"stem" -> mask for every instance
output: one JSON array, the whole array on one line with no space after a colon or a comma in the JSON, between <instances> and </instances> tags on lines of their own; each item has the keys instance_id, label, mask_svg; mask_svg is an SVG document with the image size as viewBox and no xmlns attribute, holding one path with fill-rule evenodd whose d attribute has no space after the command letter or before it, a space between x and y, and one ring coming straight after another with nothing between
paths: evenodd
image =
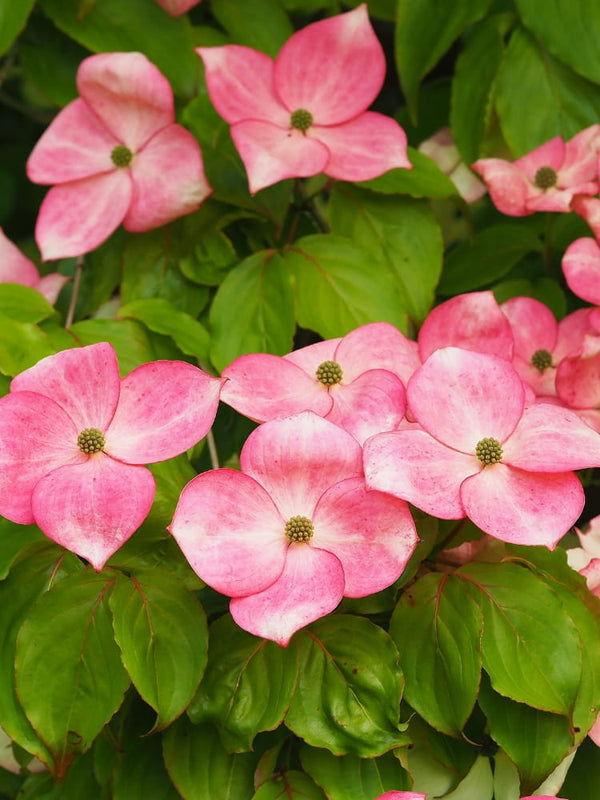
<instances>
[{"instance_id":1,"label":"stem","mask_svg":"<svg viewBox=\"0 0 600 800\"><path fill-rule=\"evenodd\" d=\"M73 322L76 305L79 293L83 269L84 256L80 255L77 259L73 287L66 319L65 324L65 329L69 330Z\"/></svg>"},{"instance_id":2,"label":"stem","mask_svg":"<svg viewBox=\"0 0 600 800\"><path fill-rule=\"evenodd\" d=\"M297 193L301 201L301 207L305 209L310 214L320 231L324 233L329 233L330 231L327 221L325 220L317 209L314 202L313 196L307 196L304 190L303 184L299 181L296 181L296 187Z\"/></svg>"},{"instance_id":3,"label":"stem","mask_svg":"<svg viewBox=\"0 0 600 800\"><path fill-rule=\"evenodd\" d=\"M550 243L550 239L553 221L553 217L551 212L546 212L546 223L544 235L544 259L548 273L549 273L550 277L556 277L554 266L552 260L552 251Z\"/></svg>"},{"instance_id":4,"label":"stem","mask_svg":"<svg viewBox=\"0 0 600 800\"><path fill-rule=\"evenodd\" d=\"M210 429L206 435L206 438L210 456L212 467L214 469L219 469L219 461L217 448L212 429Z\"/></svg>"}]
</instances>

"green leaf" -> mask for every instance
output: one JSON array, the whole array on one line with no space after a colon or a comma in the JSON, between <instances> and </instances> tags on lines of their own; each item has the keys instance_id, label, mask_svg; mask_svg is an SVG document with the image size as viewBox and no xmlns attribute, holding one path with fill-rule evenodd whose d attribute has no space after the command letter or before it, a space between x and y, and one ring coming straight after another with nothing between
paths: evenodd
<instances>
[{"instance_id":1,"label":"green leaf","mask_svg":"<svg viewBox=\"0 0 600 800\"><path fill-rule=\"evenodd\" d=\"M232 269L217 291L210 312L211 338L211 362L221 371L237 357L246 353L261 352L283 355L291 351L295 326L291 277L283 259L272 250L264 250L249 257Z\"/></svg>"},{"instance_id":2,"label":"green leaf","mask_svg":"<svg viewBox=\"0 0 600 800\"><path fill-rule=\"evenodd\" d=\"M586 738L577 750L574 760L569 770L564 784L560 791L561 795L572 800L590 800L595 794L600 783L600 749L590 738Z\"/></svg>"},{"instance_id":3,"label":"green leaf","mask_svg":"<svg viewBox=\"0 0 600 800\"><path fill-rule=\"evenodd\" d=\"M557 135L569 138L584 128L597 122L600 115L600 95L597 85L574 73L569 68L545 51L525 29L519 28L513 33L497 77L496 88L496 107L504 137L514 155L518 157L528 152ZM526 121L523 117L523 109L527 109Z\"/></svg>"},{"instance_id":4,"label":"green leaf","mask_svg":"<svg viewBox=\"0 0 600 800\"><path fill-rule=\"evenodd\" d=\"M167 572L156 569L137 572L135 576L118 581L110 597L110 607L113 613L115 638L120 649L122 660L139 694L158 713L154 730L166 727L184 711L195 694L206 665L208 642L208 631L205 614L198 600Z\"/></svg>"},{"instance_id":5,"label":"green leaf","mask_svg":"<svg viewBox=\"0 0 600 800\"><path fill-rule=\"evenodd\" d=\"M163 762L160 736L143 736L130 733L125 742L114 772L114 793L110 796L112 800L182 800L171 781Z\"/></svg>"},{"instance_id":6,"label":"green leaf","mask_svg":"<svg viewBox=\"0 0 600 800\"><path fill-rule=\"evenodd\" d=\"M199 59L194 50L193 30L186 15L176 19L170 16L155 3L144 0L96 0L83 11L81 0L41 0L39 5L59 29L94 53L117 51L141 51L164 73L177 93L189 97L194 95L199 69Z\"/></svg>"},{"instance_id":7,"label":"green leaf","mask_svg":"<svg viewBox=\"0 0 600 800\"><path fill-rule=\"evenodd\" d=\"M294 770L290 770L262 784L251 800L327 800L321 789L314 784L310 777L303 773Z\"/></svg>"},{"instance_id":8,"label":"green leaf","mask_svg":"<svg viewBox=\"0 0 600 800\"><path fill-rule=\"evenodd\" d=\"M92 757L89 752L76 758L70 768L65 778L57 786L52 775L47 773L32 775L24 782L21 792L18 796L20 800L82 800L82 798L101 798L101 790L94 776L92 769Z\"/></svg>"},{"instance_id":9,"label":"green leaf","mask_svg":"<svg viewBox=\"0 0 600 800\"><path fill-rule=\"evenodd\" d=\"M505 275L529 252L543 252L542 244L535 231L525 223L515 222L507 222L485 228L476 234L471 241L466 241L456 246L447 256L438 288L439 294L447 296L475 290L493 283Z\"/></svg>"},{"instance_id":10,"label":"green leaf","mask_svg":"<svg viewBox=\"0 0 600 800\"><path fill-rule=\"evenodd\" d=\"M475 796L479 800L493 800L494 786L493 775L489 758L482 756L478 756L469 772L466 776L453 791L443 796L445 800L474 800Z\"/></svg>"},{"instance_id":11,"label":"green leaf","mask_svg":"<svg viewBox=\"0 0 600 800\"><path fill-rule=\"evenodd\" d=\"M163 754L166 767L173 782L185 800L251 800L254 794L254 772L259 757L253 753L229 753L225 750L215 729L210 725L192 725L185 716L173 723L163 735Z\"/></svg>"},{"instance_id":12,"label":"green leaf","mask_svg":"<svg viewBox=\"0 0 600 800\"><path fill-rule=\"evenodd\" d=\"M29 15L35 3L35 0L21 0L17 3L12 0L0 0L0 54L4 54L10 47L21 31L25 26Z\"/></svg>"},{"instance_id":13,"label":"green leaf","mask_svg":"<svg viewBox=\"0 0 600 800\"><path fill-rule=\"evenodd\" d=\"M405 699L431 726L450 735L459 735L471 713L477 697L481 670L481 656L479 644L483 622L481 612L460 581L450 575L429 574L405 591L392 617L389 633L397 644L406 681Z\"/></svg>"},{"instance_id":14,"label":"green leaf","mask_svg":"<svg viewBox=\"0 0 600 800\"><path fill-rule=\"evenodd\" d=\"M184 240L190 243L179 259L179 267L186 278L197 283L209 286L219 286L232 266L239 260L232 242L221 229L232 221L250 215L243 211L228 214L229 208L213 201L203 204L199 211L182 219L180 223Z\"/></svg>"},{"instance_id":15,"label":"green leaf","mask_svg":"<svg viewBox=\"0 0 600 800\"><path fill-rule=\"evenodd\" d=\"M415 149L408 147L408 155L413 166L413 170L401 169L390 170L379 177L371 180L357 183L356 185L382 194L407 194L413 197L420 198L424 197L429 198L436 197L445 198L457 195L457 189L453 183L439 168L432 159Z\"/></svg>"},{"instance_id":16,"label":"green leaf","mask_svg":"<svg viewBox=\"0 0 600 800\"><path fill-rule=\"evenodd\" d=\"M150 330L171 337L177 346L184 354L193 356L201 363L208 363L209 334L202 324L185 312L179 311L168 301L162 298L150 298L131 301L120 308L118 313L120 318L131 317L144 323Z\"/></svg>"},{"instance_id":17,"label":"green leaf","mask_svg":"<svg viewBox=\"0 0 600 800\"><path fill-rule=\"evenodd\" d=\"M51 751L55 760L55 774L59 779L65 774L74 756L87 750L96 736L120 706L130 681L122 665L118 647L114 641L111 619L106 596L113 584L107 577L84 570L66 578L42 595L20 629L17 642L16 668L18 696L32 725Z\"/></svg>"},{"instance_id":18,"label":"green leaf","mask_svg":"<svg viewBox=\"0 0 600 800\"><path fill-rule=\"evenodd\" d=\"M19 553L31 542L36 541L48 541L37 525L23 525L12 522L3 517L0 517L0 580L3 580L7 575Z\"/></svg>"},{"instance_id":19,"label":"green leaf","mask_svg":"<svg viewBox=\"0 0 600 800\"><path fill-rule=\"evenodd\" d=\"M385 270L380 279L391 273L400 305L395 314L395 320L380 316L378 318L397 323L400 307L417 326L424 320L433 304L435 291L442 267L443 246L440 228L431 210L425 202L406 198L380 196L346 185L338 184L332 193L330 211L333 232L346 236L362 246L370 256L369 270L373 273L373 262ZM385 285L380 284L380 295L387 296L388 302L398 302ZM378 317L374 315L370 321L375 321Z\"/></svg>"},{"instance_id":20,"label":"green leaf","mask_svg":"<svg viewBox=\"0 0 600 800\"><path fill-rule=\"evenodd\" d=\"M253 0L251 4L245 4L244 13L240 15L240 8L238 0L211 0L211 10L219 24L231 35L232 40L235 44L244 45L262 51L274 58L285 41L293 34L294 30L282 6L278 0Z\"/></svg>"},{"instance_id":21,"label":"green leaf","mask_svg":"<svg viewBox=\"0 0 600 800\"><path fill-rule=\"evenodd\" d=\"M31 323L19 322L0 313L0 372L6 375L14 376L33 365L42 358L54 353L55 349L46 334L37 326Z\"/></svg>"},{"instance_id":22,"label":"green leaf","mask_svg":"<svg viewBox=\"0 0 600 800\"><path fill-rule=\"evenodd\" d=\"M452 4L440 0L399 0L398 4L395 43L395 54L400 81L415 125L419 86L423 78L435 65L467 26L483 17L491 3L491 0L453 0Z\"/></svg>"},{"instance_id":23,"label":"green leaf","mask_svg":"<svg viewBox=\"0 0 600 800\"><path fill-rule=\"evenodd\" d=\"M301 762L304 769L325 791L329 800L368 800L372 800L387 791L410 789L412 784L410 777L394 754L387 753L377 758L361 758L355 755L335 756L325 749L303 746L300 753Z\"/></svg>"},{"instance_id":24,"label":"green leaf","mask_svg":"<svg viewBox=\"0 0 600 800\"><path fill-rule=\"evenodd\" d=\"M376 756L408 742L399 725L399 707L404 681L398 662L398 653L392 640L384 630L361 617L338 614L321 619L296 635L295 640L299 648L298 683L286 719L286 725L311 746L326 748L336 755L352 753L365 757Z\"/></svg>"},{"instance_id":25,"label":"green leaf","mask_svg":"<svg viewBox=\"0 0 600 800\"><path fill-rule=\"evenodd\" d=\"M0 283L0 314L24 323L37 323L56 314L54 309L38 291L29 287L13 283Z\"/></svg>"},{"instance_id":26,"label":"green leaf","mask_svg":"<svg viewBox=\"0 0 600 800\"><path fill-rule=\"evenodd\" d=\"M211 625L208 663L206 672L198 691L188 710L189 718L195 723L211 721L217 725L226 749L237 751L249 750L257 733L275 728L281 723L289 706L297 675L296 650L293 644L289 649L282 648L272 642L252 636L238 627L229 615L225 615Z\"/></svg>"}]
</instances>

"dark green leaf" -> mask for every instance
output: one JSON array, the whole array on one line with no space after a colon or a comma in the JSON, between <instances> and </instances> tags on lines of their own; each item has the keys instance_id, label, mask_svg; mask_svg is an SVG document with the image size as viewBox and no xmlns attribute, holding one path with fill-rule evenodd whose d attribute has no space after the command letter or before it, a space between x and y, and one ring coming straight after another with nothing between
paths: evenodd
<instances>
[{"instance_id":1,"label":"dark green leaf","mask_svg":"<svg viewBox=\"0 0 600 800\"><path fill-rule=\"evenodd\" d=\"M560 791L560 795L571 800L590 800L595 794L600 783L600 749L591 739L586 738L576 752L575 758L569 770L564 784Z\"/></svg>"},{"instance_id":2,"label":"dark green leaf","mask_svg":"<svg viewBox=\"0 0 600 800\"><path fill-rule=\"evenodd\" d=\"M5 53L9 49L13 42L25 25L30 12L35 3L35 0L20 0L20 2L14 2L14 0L0 0L0 54Z\"/></svg>"},{"instance_id":3,"label":"dark green leaf","mask_svg":"<svg viewBox=\"0 0 600 800\"><path fill-rule=\"evenodd\" d=\"M303 746L300 755L303 768L325 791L329 800L372 800L387 791L396 790L407 790L411 788L411 779L394 754L388 753L378 758L361 758L355 755L335 756L325 749Z\"/></svg>"},{"instance_id":4,"label":"dark green leaf","mask_svg":"<svg viewBox=\"0 0 600 800\"><path fill-rule=\"evenodd\" d=\"M234 43L247 46L264 52L274 58L285 41L293 34L294 30L282 6L278 0L252 0L252 4L245 4L244 11L241 15L239 4L236 0L211 0L211 10L218 22L230 35Z\"/></svg>"},{"instance_id":5,"label":"dark green leaf","mask_svg":"<svg viewBox=\"0 0 600 800\"><path fill-rule=\"evenodd\" d=\"M160 736L156 735L146 737L129 735L125 743L124 750L114 772L114 792L111 796L112 800L180 800L180 796L173 785L165 768L163 760Z\"/></svg>"},{"instance_id":6,"label":"dark green leaf","mask_svg":"<svg viewBox=\"0 0 600 800\"><path fill-rule=\"evenodd\" d=\"M319 787L316 786L311 779L306 774L291 770L285 772L281 775L273 778L262 785L251 800L287 800L326 800L325 796Z\"/></svg>"},{"instance_id":7,"label":"dark green leaf","mask_svg":"<svg viewBox=\"0 0 600 800\"><path fill-rule=\"evenodd\" d=\"M15 559L24 547L35 540L47 541L46 537L36 525L23 525L14 523L3 517L0 517L0 580L4 579L7 575Z\"/></svg>"}]
</instances>

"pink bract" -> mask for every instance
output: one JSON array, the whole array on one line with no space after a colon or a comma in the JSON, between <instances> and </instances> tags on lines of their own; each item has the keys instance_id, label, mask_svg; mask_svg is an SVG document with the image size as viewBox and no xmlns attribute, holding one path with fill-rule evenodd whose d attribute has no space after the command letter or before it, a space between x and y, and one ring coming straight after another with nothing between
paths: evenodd
<instances>
[{"instance_id":1,"label":"pink bract","mask_svg":"<svg viewBox=\"0 0 600 800\"><path fill-rule=\"evenodd\" d=\"M80 97L65 107L56 117L37 143L27 163L27 175L33 182L54 186L45 197L37 220L36 238L44 260L78 255L92 250L108 238L121 223L128 231L138 232L150 230L196 210L212 191L205 178L200 147L191 133L175 122L173 94L168 81L141 52L95 54L81 62L77 75Z\"/></svg>"},{"instance_id":2,"label":"pink bract","mask_svg":"<svg viewBox=\"0 0 600 800\"><path fill-rule=\"evenodd\" d=\"M421 793L417 793L410 791L389 791L375 798L375 800L427 800L427 796Z\"/></svg>"},{"instance_id":3,"label":"pink bract","mask_svg":"<svg viewBox=\"0 0 600 800\"><path fill-rule=\"evenodd\" d=\"M194 571L211 587L232 598L230 608L233 618L243 629L286 646L295 631L334 610L343 597L362 597L386 588L400 576L416 545L417 535L407 504L388 495L366 491L362 471L361 447L349 433L309 411L264 423L250 435L240 453L241 472L228 469L213 470L197 476L183 490L170 529Z\"/></svg>"},{"instance_id":4,"label":"pink bract","mask_svg":"<svg viewBox=\"0 0 600 800\"><path fill-rule=\"evenodd\" d=\"M231 126L232 137L246 168L251 194L285 178L312 176L322 172L334 178L351 181L369 180L393 168L412 168L406 152L406 136L397 122L381 114L367 111L382 87L385 74L385 59L383 50L369 22L367 7L364 3L352 11L313 23L296 33L284 44L275 60L251 48L235 45L196 49L204 63L209 94L217 111Z\"/></svg>"},{"instance_id":5,"label":"pink bract","mask_svg":"<svg viewBox=\"0 0 600 800\"><path fill-rule=\"evenodd\" d=\"M587 236L574 241L567 247L562 260L562 267L568 286L575 295L595 305L600 305L600 247L595 239Z\"/></svg>"},{"instance_id":6,"label":"pink bract","mask_svg":"<svg viewBox=\"0 0 600 800\"><path fill-rule=\"evenodd\" d=\"M513 366L505 359L450 347L435 352L408 382L407 393L410 409L423 430L407 430L378 434L367 441L364 447L365 469L367 486L402 498L433 515L445 519L458 519L468 516L480 529L501 540L523 544L543 544L552 548L579 516L583 507L584 497L581 483L571 470L598 465L600 457L600 437L568 409L544 403L525 407L525 389Z\"/></svg>"},{"instance_id":7,"label":"pink bract","mask_svg":"<svg viewBox=\"0 0 600 800\"><path fill-rule=\"evenodd\" d=\"M193 7L199 4L200 0L156 0L157 3L169 14L174 17L181 16Z\"/></svg>"},{"instance_id":8,"label":"pink bract","mask_svg":"<svg viewBox=\"0 0 600 800\"><path fill-rule=\"evenodd\" d=\"M150 511L156 486L151 472L141 465L169 459L187 450L206 434L216 415L221 382L186 362L158 361L142 365L121 380L115 352L109 343L101 343L48 356L12 380L10 393L0 399L0 514L15 522L25 524L37 523L48 537L91 562L95 569L100 571L109 557L131 536Z\"/></svg>"},{"instance_id":9,"label":"pink bract","mask_svg":"<svg viewBox=\"0 0 600 800\"><path fill-rule=\"evenodd\" d=\"M29 259L8 239L0 227L0 283L17 283L34 289L44 296L51 305L55 303L62 288L70 279L59 273L52 273L41 277L34 263Z\"/></svg>"}]
</instances>

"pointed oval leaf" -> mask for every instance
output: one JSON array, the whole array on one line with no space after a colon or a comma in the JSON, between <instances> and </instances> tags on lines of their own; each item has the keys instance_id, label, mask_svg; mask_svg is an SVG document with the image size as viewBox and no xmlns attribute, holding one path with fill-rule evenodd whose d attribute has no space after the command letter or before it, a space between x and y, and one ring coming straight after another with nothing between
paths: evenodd
<instances>
[{"instance_id":1,"label":"pointed oval leaf","mask_svg":"<svg viewBox=\"0 0 600 800\"><path fill-rule=\"evenodd\" d=\"M413 197L420 198L424 197L431 198L436 197L445 198L457 195L457 189L451 180L445 175L430 157L408 146L407 150L413 169L392 169L380 176L371 180L357 183L358 187L363 187L382 194L407 194Z\"/></svg>"},{"instance_id":2,"label":"pointed oval leaf","mask_svg":"<svg viewBox=\"0 0 600 800\"><path fill-rule=\"evenodd\" d=\"M411 778L401 765L399 759L391 752L377 758L361 758L355 755L335 756L325 749L303 746L300 755L303 768L325 791L329 800L346 800L350 797L354 800L372 800L387 791L396 790L409 790L413 784Z\"/></svg>"},{"instance_id":3,"label":"pointed oval leaf","mask_svg":"<svg viewBox=\"0 0 600 800\"><path fill-rule=\"evenodd\" d=\"M0 54L4 54L10 47L14 40L25 26L28 16L35 3L35 0L22 0L22 2L15 3L10 0L0 0Z\"/></svg>"},{"instance_id":4,"label":"pointed oval leaf","mask_svg":"<svg viewBox=\"0 0 600 800\"><path fill-rule=\"evenodd\" d=\"M319 787L315 785L311 778L302 772L290 770L263 783L251 800L326 800L325 796Z\"/></svg>"}]
</instances>

